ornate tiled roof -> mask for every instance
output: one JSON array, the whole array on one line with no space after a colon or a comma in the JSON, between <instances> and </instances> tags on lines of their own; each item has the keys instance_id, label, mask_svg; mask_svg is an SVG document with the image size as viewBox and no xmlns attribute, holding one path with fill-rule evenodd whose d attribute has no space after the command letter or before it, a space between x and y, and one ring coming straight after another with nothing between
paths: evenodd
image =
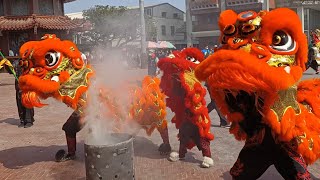
<instances>
[{"instance_id":1,"label":"ornate tiled roof","mask_svg":"<svg viewBox=\"0 0 320 180\"><path fill-rule=\"evenodd\" d=\"M21 30L30 29L36 27L46 29L51 29L62 30L73 29L77 27L79 27L80 24L76 22L65 16L49 16L34 15L30 16L0 16L0 30Z\"/></svg>"}]
</instances>

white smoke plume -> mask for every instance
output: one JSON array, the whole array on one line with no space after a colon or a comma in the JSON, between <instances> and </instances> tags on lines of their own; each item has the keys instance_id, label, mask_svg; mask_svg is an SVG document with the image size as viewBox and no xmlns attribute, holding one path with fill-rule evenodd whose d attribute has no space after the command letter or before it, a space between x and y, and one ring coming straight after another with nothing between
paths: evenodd
<instances>
[{"instance_id":1,"label":"white smoke plume","mask_svg":"<svg viewBox=\"0 0 320 180\"><path fill-rule=\"evenodd\" d=\"M121 140L115 138L114 136L109 136L113 133L115 119L113 119L107 116L108 110L106 106L102 105L99 99L99 88L102 87L106 88L111 91L111 93L115 95L111 98L115 98L117 102L120 105L122 114L124 115L122 121L126 122L121 124L128 125L123 127L121 133L126 133L131 134L135 132L139 127L137 124L127 123L129 99L129 93L127 87L129 83L135 83L135 80L142 80L144 75L139 75L133 70L128 70L126 66L124 66L123 60L123 52L115 50L109 51L102 49L95 49L99 55L103 57L102 62L97 62L94 58L92 61L92 65L95 71L95 75L90 81L90 87L88 93L88 97L87 106L85 112L85 118L86 124L85 129L87 132L86 140L86 144L91 145L108 145L117 143Z\"/></svg>"}]
</instances>

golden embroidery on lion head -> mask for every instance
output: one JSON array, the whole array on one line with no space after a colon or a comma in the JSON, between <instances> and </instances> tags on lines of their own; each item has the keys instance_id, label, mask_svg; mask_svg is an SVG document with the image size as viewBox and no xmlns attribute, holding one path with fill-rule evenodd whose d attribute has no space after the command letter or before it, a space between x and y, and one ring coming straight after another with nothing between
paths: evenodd
<instances>
[{"instance_id":1,"label":"golden embroidery on lion head","mask_svg":"<svg viewBox=\"0 0 320 180\"><path fill-rule=\"evenodd\" d=\"M23 93L22 96L22 100L25 107L40 107L45 104L40 103L39 98L44 98L53 97L61 100L69 106L76 109L85 104L80 102L85 99L83 96L88 87L88 78L93 72L90 67L85 65L81 57L81 54L74 43L66 40L62 41L53 34L46 34L41 41L30 41L22 45L20 49L20 55L23 59L19 62L23 69L23 74L19 79L19 85Z\"/></svg>"},{"instance_id":2,"label":"golden embroidery on lion head","mask_svg":"<svg viewBox=\"0 0 320 180\"><path fill-rule=\"evenodd\" d=\"M263 11L258 13L249 11L237 14L230 9L221 13L219 23L221 34L220 38L222 47L199 65L196 69L196 75L198 79L207 81L210 87L211 95L215 100L220 109L223 114L227 115L228 120L232 122L232 126L230 130L238 140L242 140L246 139L247 135L239 126L239 122L243 121L251 111L257 111L261 114L263 123L269 125L278 140L287 142L301 138L301 134L305 134L306 141L300 141L299 151L308 163L311 163L320 157L320 140L319 136L320 132L315 131L310 125L311 120L307 120L313 118L312 122L314 123L316 118L301 102L297 100L297 87L306 63L308 49L306 36L301 29L301 24L299 18L295 12L289 9L284 8L280 8L269 12Z\"/></svg>"}]
</instances>

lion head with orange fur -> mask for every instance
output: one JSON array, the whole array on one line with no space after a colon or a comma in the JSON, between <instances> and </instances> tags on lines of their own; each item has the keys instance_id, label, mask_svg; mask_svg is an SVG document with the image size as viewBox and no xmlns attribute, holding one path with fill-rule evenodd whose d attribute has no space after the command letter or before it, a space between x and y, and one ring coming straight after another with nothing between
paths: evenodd
<instances>
[{"instance_id":1,"label":"lion head with orange fur","mask_svg":"<svg viewBox=\"0 0 320 180\"><path fill-rule=\"evenodd\" d=\"M231 10L227 10L221 13L219 21L219 25L221 33L220 39L222 44L221 48L202 62L196 69L196 74L197 78L208 82L210 89L211 95L215 100L220 110L232 123L230 131L239 140L245 140L248 135L243 129L243 122L253 123L258 119L269 126L275 134L279 140L287 142L296 139L299 145L299 151L309 163L314 162L320 156L319 145L319 132L315 132L310 128L308 111L305 105L297 100L298 84L304 70L308 51L306 35L302 32L302 25L298 16L294 11L286 8L279 8L269 12L263 11L258 13L249 11L238 14Z\"/></svg>"},{"instance_id":2,"label":"lion head with orange fur","mask_svg":"<svg viewBox=\"0 0 320 180\"><path fill-rule=\"evenodd\" d=\"M81 53L73 42L65 40L63 41L58 38L53 34L47 34L39 41L30 41L22 45L20 49L20 55L22 58L19 65L22 66L23 72L19 79L19 85L22 92L22 102L24 106L29 108L34 107L41 107L45 105L40 102L39 98L44 99L51 97L61 100L66 104L74 109L79 107L80 100L84 100L83 96L88 88L88 79L93 72L89 67L85 65L81 57Z\"/></svg>"}]
</instances>

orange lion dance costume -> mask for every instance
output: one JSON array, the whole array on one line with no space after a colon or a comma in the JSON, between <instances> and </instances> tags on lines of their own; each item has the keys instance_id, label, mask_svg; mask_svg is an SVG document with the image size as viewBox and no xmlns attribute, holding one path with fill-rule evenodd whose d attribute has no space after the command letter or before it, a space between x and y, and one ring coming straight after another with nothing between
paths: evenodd
<instances>
[{"instance_id":1,"label":"orange lion dance costume","mask_svg":"<svg viewBox=\"0 0 320 180\"><path fill-rule=\"evenodd\" d=\"M300 82L307 58L307 42L305 34L301 30L302 25L296 13L286 8L280 8L269 12L263 11L258 13L249 11L238 14L230 10L222 12L219 21L221 33L221 40L223 47L205 60L196 69L196 77L209 83L210 91L219 108L232 124L230 131L237 140L245 140L245 145L241 151L237 160L230 172L234 179L257 179L265 172L270 165L274 165L280 174L286 179L311 179L306 165L316 161L320 156L320 117L318 113L319 105L318 101L319 80L312 80Z\"/></svg>"},{"instance_id":2,"label":"orange lion dance costume","mask_svg":"<svg viewBox=\"0 0 320 180\"><path fill-rule=\"evenodd\" d=\"M158 63L159 68L163 71L163 74L160 86L163 91L168 97L166 100L168 106L175 114L172 120L179 132L178 136L180 141L179 152L180 153L172 152L169 159L172 161L176 161L184 158L187 152L187 148L190 149L196 145L202 152L204 159L202 166L205 167L209 167L213 165L213 160L211 159L210 142L215 137L210 132L210 128L211 124L206 105L205 98L206 90L197 79L194 74L194 70L197 66L204 58L204 57L201 51L195 48L187 48L180 52L175 52L168 57L161 59Z\"/></svg>"},{"instance_id":3,"label":"orange lion dance costume","mask_svg":"<svg viewBox=\"0 0 320 180\"><path fill-rule=\"evenodd\" d=\"M167 154L171 152L171 147L169 141L168 130L166 118L166 110L165 95L161 92L160 85L160 79L154 77L146 76L143 80L140 87L136 87L132 89L130 97L131 97L131 104L129 108L129 119L130 119L136 122L146 131L147 135L151 135L156 128L159 132L163 141L158 150L159 150L161 154Z\"/></svg>"},{"instance_id":4,"label":"orange lion dance costume","mask_svg":"<svg viewBox=\"0 0 320 180\"><path fill-rule=\"evenodd\" d=\"M49 97L53 97L61 101L70 107L75 110L64 125L62 129L65 131L67 141L68 153L63 150L58 151L56 155L57 161L64 161L74 159L76 150L76 133L79 132L84 125L83 117L87 99L86 94L89 85L89 81L94 72L89 66L84 64L80 53L75 44L70 41L62 41L54 35L48 34L42 38L42 41L30 41L21 46L20 53L22 60L19 62L23 69L23 74L19 79L19 85L22 91L22 102L25 107L40 107L44 106L39 99L45 99ZM142 96L150 92L154 93L156 97L151 98L151 94L147 99L143 107L138 107L146 111L144 117L132 117L131 119L136 120L144 125L149 125L152 127L157 127L161 135L164 139L164 145L160 146L159 150L162 153L167 153L171 151L165 119L164 98L160 91L159 86L154 86L153 81L158 84L157 80L146 77L143 81L145 87L141 90ZM128 117L117 107L117 103L108 98L108 90L100 90L100 99L110 112L107 116L112 117L115 121L119 121L120 126L114 127L119 129L123 120ZM132 112L136 111L135 106L130 107ZM148 111L142 108L149 109L150 107L153 109ZM147 116L153 117L146 121ZM152 106L150 101L157 104Z\"/></svg>"}]
</instances>

